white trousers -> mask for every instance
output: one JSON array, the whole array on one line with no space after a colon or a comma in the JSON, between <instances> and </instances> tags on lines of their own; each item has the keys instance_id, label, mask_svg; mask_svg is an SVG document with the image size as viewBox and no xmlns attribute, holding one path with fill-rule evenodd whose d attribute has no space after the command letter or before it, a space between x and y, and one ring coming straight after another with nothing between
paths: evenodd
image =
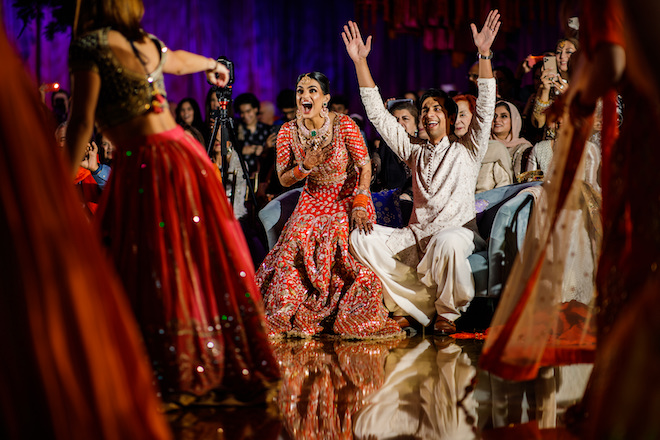
<instances>
[{"instance_id":1,"label":"white trousers","mask_svg":"<svg viewBox=\"0 0 660 440\"><path fill-rule=\"evenodd\" d=\"M374 231L368 235L356 229L350 235L351 249L356 257L375 272L383 285L385 306L395 315L409 315L424 325L428 325L436 313L451 321L457 319L462 311L466 310L475 293L474 281L469 263L467 259L476 249L475 241L479 242L479 248L486 244L470 230L463 227L454 227L445 229L433 236L428 244L425 255L416 267L410 267L397 260L386 243L389 237L396 229L374 224Z\"/></svg>"}]
</instances>

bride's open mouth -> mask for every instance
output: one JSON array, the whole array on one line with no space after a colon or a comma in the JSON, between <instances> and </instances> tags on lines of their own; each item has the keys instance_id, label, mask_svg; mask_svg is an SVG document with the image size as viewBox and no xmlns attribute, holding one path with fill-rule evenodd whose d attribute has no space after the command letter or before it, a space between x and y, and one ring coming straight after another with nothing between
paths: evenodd
<instances>
[{"instance_id":1,"label":"bride's open mouth","mask_svg":"<svg viewBox=\"0 0 660 440\"><path fill-rule=\"evenodd\" d=\"M306 115L310 114L313 108L313 102L309 101L303 101L305 102L301 102L302 111L304 115Z\"/></svg>"}]
</instances>

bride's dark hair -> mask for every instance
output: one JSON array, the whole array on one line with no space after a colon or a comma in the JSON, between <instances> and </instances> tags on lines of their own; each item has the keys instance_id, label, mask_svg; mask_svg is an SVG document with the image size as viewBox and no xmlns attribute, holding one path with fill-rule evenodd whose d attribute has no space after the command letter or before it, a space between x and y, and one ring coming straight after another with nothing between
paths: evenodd
<instances>
[{"instance_id":1,"label":"bride's dark hair","mask_svg":"<svg viewBox=\"0 0 660 440\"><path fill-rule=\"evenodd\" d=\"M323 94L326 95L330 93L330 82L328 78L323 73L316 71L311 72L299 75L296 81L296 88L299 83L305 76L317 81L320 84Z\"/></svg>"}]
</instances>

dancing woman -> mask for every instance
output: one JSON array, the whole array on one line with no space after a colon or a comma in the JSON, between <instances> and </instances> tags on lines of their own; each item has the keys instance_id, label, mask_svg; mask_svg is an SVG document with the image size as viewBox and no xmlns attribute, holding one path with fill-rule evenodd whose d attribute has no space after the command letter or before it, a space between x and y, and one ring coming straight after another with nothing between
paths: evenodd
<instances>
[{"instance_id":1,"label":"dancing woman","mask_svg":"<svg viewBox=\"0 0 660 440\"><path fill-rule=\"evenodd\" d=\"M119 149L108 188L109 196L101 210L103 233L140 325L164 399L178 403L187 403L215 391L218 398L232 396L244 401L254 399L279 373L266 337L261 298L254 282L252 264L240 227L234 218L220 181L203 148L177 125L168 109L162 73L183 74L205 71L208 82L218 86L227 84L228 70L215 60L183 51L171 51L156 37L145 32L139 25L145 10L141 0L90 0L79 3L79 18L75 21L69 60L73 89L72 107L67 141L72 166L79 163L95 122Z\"/></svg>"},{"instance_id":2,"label":"dancing woman","mask_svg":"<svg viewBox=\"0 0 660 440\"><path fill-rule=\"evenodd\" d=\"M270 252L257 272L257 281L264 298L270 335L309 337L323 332L349 338L395 337L401 333L398 325L390 319L384 306L380 281L372 271L357 261L349 252L349 225L364 232L372 229L375 216L370 194L371 168L368 152L357 125L347 116L328 111L329 81L321 72L312 72L300 76L296 84L297 118L283 125L277 137L277 169L280 182L286 187L307 178L300 198L277 243Z\"/></svg>"},{"instance_id":3,"label":"dancing woman","mask_svg":"<svg viewBox=\"0 0 660 440\"><path fill-rule=\"evenodd\" d=\"M171 439L172 435L165 419L159 412L160 406L152 381L153 377L134 317L116 275L104 257L101 246L82 209L69 175L65 172L61 152L54 143L51 128L36 90L0 23L0 56L3 61L0 77L3 83L12 85L4 91L0 111L0 247L2 290L0 297L0 333L5 335L0 375L0 439L63 439L76 440Z\"/></svg>"}]
</instances>

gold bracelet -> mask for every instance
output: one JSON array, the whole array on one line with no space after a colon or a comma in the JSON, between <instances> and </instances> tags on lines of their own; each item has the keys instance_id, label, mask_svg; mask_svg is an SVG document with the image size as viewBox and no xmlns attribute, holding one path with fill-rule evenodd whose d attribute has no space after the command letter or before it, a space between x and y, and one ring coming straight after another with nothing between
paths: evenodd
<instances>
[{"instance_id":1,"label":"gold bracelet","mask_svg":"<svg viewBox=\"0 0 660 440\"><path fill-rule=\"evenodd\" d=\"M535 98L535 106L540 106L538 107L544 108L548 107L551 105L551 101L550 100L546 101L543 101L537 98L536 100Z\"/></svg>"}]
</instances>

